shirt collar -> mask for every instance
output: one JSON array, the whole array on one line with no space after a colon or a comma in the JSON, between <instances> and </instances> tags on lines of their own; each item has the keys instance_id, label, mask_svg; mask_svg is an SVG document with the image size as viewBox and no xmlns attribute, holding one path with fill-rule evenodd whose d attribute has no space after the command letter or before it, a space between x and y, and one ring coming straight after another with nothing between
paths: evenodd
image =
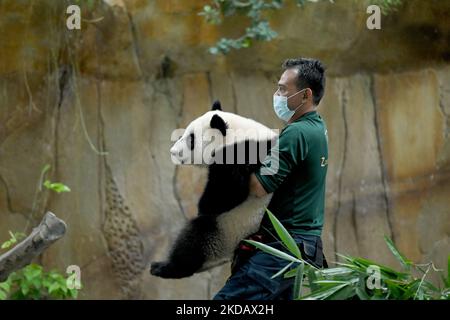
<instances>
[{"instance_id":1,"label":"shirt collar","mask_svg":"<svg viewBox=\"0 0 450 320\"><path fill-rule=\"evenodd\" d=\"M317 115L317 111L315 110L311 111L310 111L306 113L305 113L297 119L292 122L293 123L297 122L304 119L309 118L313 116Z\"/></svg>"}]
</instances>

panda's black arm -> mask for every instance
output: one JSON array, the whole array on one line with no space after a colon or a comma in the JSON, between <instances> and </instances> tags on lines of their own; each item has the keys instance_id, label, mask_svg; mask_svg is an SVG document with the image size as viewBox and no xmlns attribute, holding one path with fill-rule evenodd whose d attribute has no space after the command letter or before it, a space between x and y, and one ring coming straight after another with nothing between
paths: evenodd
<instances>
[{"instance_id":1,"label":"panda's black arm","mask_svg":"<svg viewBox=\"0 0 450 320\"><path fill-rule=\"evenodd\" d=\"M198 205L199 215L216 215L230 210L244 202L251 193L257 196L262 196L267 194L262 186L252 173L258 170L261 166L261 159L257 159L256 163L251 164L250 150L257 151L259 156L262 147L266 156L269 151L273 141L270 140L266 141L252 141L246 140L246 141L227 146L221 150L216 151L215 158L222 160L221 163L215 163L209 166L208 180ZM237 156L242 150L242 146L245 153L245 164L239 164ZM225 155L234 154L233 164L226 164L228 159ZM229 149L235 149L231 153Z\"/></svg>"},{"instance_id":2,"label":"panda's black arm","mask_svg":"<svg viewBox=\"0 0 450 320\"><path fill-rule=\"evenodd\" d=\"M203 192L198 204L199 215L216 215L230 210L242 203L246 200L249 194L250 172L248 166L244 165L231 165L219 164L209 166L208 181Z\"/></svg>"}]
</instances>

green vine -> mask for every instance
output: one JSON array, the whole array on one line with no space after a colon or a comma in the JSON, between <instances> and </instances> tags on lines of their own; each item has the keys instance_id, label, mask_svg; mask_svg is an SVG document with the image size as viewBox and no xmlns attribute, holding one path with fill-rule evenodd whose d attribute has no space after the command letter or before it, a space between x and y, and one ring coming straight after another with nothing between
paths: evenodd
<instances>
[{"instance_id":1,"label":"green vine","mask_svg":"<svg viewBox=\"0 0 450 320\"><path fill-rule=\"evenodd\" d=\"M221 54L227 54L234 49L250 48L255 41L270 41L278 36L277 32L272 29L268 21L264 16L265 12L282 9L284 5L284 0L211 0L210 4L204 6L202 11L198 13L205 18L208 23L217 25L220 24L227 18L234 15L240 15L245 16L250 19L250 26L246 28L242 36L233 39L229 38L221 38L214 46L209 48L209 52L214 55ZM373 4L379 5L383 14L386 15L396 11L401 4L403 0L373 0ZM298 7L303 7L307 2L315 3L322 1L326 1L334 3L334 0L294 0Z\"/></svg>"}]
</instances>

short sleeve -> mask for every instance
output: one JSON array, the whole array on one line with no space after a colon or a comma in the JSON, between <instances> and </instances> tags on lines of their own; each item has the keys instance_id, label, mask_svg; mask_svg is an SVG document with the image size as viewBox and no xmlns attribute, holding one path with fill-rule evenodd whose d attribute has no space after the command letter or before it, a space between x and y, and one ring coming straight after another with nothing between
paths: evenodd
<instances>
[{"instance_id":1,"label":"short sleeve","mask_svg":"<svg viewBox=\"0 0 450 320\"><path fill-rule=\"evenodd\" d=\"M306 157L308 153L308 144L305 136L301 129L296 126L287 126L280 134L276 143L268 155L263 161L261 166L255 175L268 194L272 193L280 186L293 169L301 163Z\"/></svg>"}]
</instances>

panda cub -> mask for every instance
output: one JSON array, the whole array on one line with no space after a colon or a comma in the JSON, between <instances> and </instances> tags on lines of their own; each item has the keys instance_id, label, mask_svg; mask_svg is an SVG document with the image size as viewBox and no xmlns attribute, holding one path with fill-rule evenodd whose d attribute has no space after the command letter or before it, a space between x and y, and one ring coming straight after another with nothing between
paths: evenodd
<instances>
[{"instance_id":1,"label":"panda cub","mask_svg":"<svg viewBox=\"0 0 450 320\"><path fill-rule=\"evenodd\" d=\"M164 278L183 278L219 265L231 259L240 241L258 230L265 211L264 207L268 205L272 195L257 197L249 194L250 175L258 169L276 141L277 134L267 127L251 119L222 111L220 101L215 101L211 110L190 123L182 135L175 143L171 149L172 160L179 164L195 164L207 167L208 171L207 183L198 203L198 216L190 221L183 227L174 244L166 261L151 263L151 274Z\"/></svg>"}]
</instances>

